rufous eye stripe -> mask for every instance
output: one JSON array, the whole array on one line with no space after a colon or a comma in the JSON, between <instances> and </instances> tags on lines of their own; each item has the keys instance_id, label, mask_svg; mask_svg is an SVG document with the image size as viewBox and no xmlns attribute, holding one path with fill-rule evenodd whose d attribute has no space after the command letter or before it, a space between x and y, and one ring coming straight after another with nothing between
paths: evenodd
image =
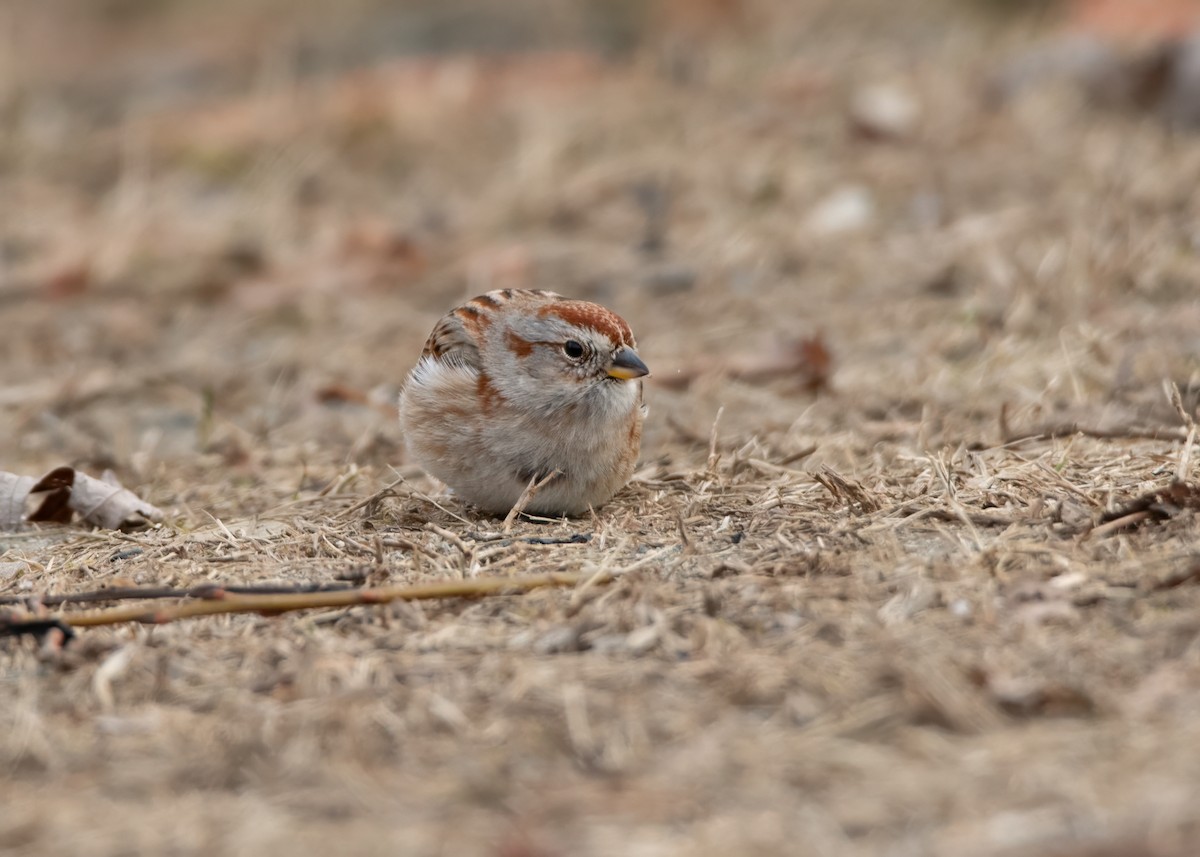
<instances>
[{"instance_id":1,"label":"rufous eye stripe","mask_svg":"<svg viewBox=\"0 0 1200 857\"><path fill-rule=\"evenodd\" d=\"M510 349L516 354L518 358L527 358L533 353L534 347L534 343L520 336L514 332L509 331L506 336L507 343Z\"/></svg>"}]
</instances>

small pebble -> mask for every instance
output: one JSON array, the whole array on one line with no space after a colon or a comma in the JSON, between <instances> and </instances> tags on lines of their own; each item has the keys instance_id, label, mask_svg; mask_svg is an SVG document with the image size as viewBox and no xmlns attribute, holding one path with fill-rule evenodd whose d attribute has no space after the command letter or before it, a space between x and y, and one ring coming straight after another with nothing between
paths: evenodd
<instances>
[{"instance_id":1,"label":"small pebble","mask_svg":"<svg viewBox=\"0 0 1200 857\"><path fill-rule=\"evenodd\" d=\"M805 228L816 235L827 236L860 231L870 226L875 219L875 205L873 197L869 190L861 186L853 185L839 188L827 196L816 205L805 220Z\"/></svg>"}]
</instances>

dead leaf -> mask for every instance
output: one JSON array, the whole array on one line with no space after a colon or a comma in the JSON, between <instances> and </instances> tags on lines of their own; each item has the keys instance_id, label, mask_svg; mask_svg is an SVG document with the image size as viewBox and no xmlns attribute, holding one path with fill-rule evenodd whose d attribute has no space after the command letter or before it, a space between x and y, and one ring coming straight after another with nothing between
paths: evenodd
<instances>
[{"instance_id":1,"label":"dead leaf","mask_svg":"<svg viewBox=\"0 0 1200 857\"><path fill-rule=\"evenodd\" d=\"M35 509L26 515L25 520L30 522L69 523L73 515L73 510L70 505L70 501L74 479L74 469L67 467L60 467L46 475L29 489L27 503L40 501Z\"/></svg>"},{"instance_id":2,"label":"dead leaf","mask_svg":"<svg viewBox=\"0 0 1200 857\"><path fill-rule=\"evenodd\" d=\"M123 487L112 470L105 470L100 480L75 470L75 484L71 494L71 507L88 523L105 528L114 529L139 528L164 519L161 510L144 501Z\"/></svg>"},{"instance_id":3,"label":"dead leaf","mask_svg":"<svg viewBox=\"0 0 1200 857\"><path fill-rule=\"evenodd\" d=\"M35 481L32 477L22 476L6 472L0 472L0 531L14 531L20 528L25 518L25 502Z\"/></svg>"},{"instance_id":4,"label":"dead leaf","mask_svg":"<svg viewBox=\"0 0 1200 857\"><path fill-rule=\"evenodd\" d=\"M0 531L16 531L28 522L46 522L69 523L76 512L85 523L108 529L137 529L162 520L164 515L158 508L144 501L122 486L111 471L105 471L100 480L67 466L53 469L39 480L0 471Z\"/></svg>"}]
</instances>

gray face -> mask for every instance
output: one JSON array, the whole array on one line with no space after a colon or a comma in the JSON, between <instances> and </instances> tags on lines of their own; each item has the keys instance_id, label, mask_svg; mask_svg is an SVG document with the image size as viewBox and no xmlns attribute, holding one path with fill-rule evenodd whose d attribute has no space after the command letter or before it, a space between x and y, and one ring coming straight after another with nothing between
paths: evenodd
<instances>
[{"instance_id":1,"label":"gray face","mask_svg":"<svg viewBox=\"0 0 1200 857\"><path fill-rule=\"evenodd\" d=\"M607 373L615 349L608 337L595 331L572 326L560 319L519 319L512 329L515 336L528 344L531 350L522 358L526 373L548 381L556 378L598 382L609 379Z\"/></svg>"},{"instance_id":2,"label":"gray face","mask_svg":"<svg viewBox=\"0 0 1200 857\"><path fill-rule=\"evenodd\" d=\"M501 367L492 382L505 397L519 396L522 401L537 403L539 411L549 414L567 407L606 407L610 399L627 398L629 382L611 377L609 373L617 347L609 337L598 331L570 324L560 318L523 316L512 319L510 325L495 325L488 331L489 349L495 356L494 365Z\"/></svg>"}]
</instances>

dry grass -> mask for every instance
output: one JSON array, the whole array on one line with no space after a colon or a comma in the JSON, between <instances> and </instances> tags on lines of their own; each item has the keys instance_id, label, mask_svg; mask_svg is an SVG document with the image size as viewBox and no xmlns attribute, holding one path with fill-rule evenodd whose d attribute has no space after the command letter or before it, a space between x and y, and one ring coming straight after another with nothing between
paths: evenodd
<instances>
[{"instance_id":1,"label":"dry grass","mask_svg":"<svg viewBox=\"0 0 1200 857\"><path fill-rule=\"evenodd\" d=\"M167 512L169 525L141 533L45 531L0 537L4 562L24 560L29 570L0 584L0 596L82 592L102 586L353 582L376 587L571 572L588 583L509 596L91 629L63 651L12 639L0 648L0 847L13 854L278 853L549 855L598 854L1144 855L1181 857L1200 848L1194 801L1200 785L1200 595L1195 512L1169 503L1131 528L1101 523L1141 495L1199 477L1186 425L1162 384L1178 384L1184 417L1196 414L1200 148L1143 118L1093 111L1068 89L1039 88L997 110L982 97L986 75L1036 32L930 2L899 12L865 1L816 4L731 40L689 29L683 47L665 37L614 68L590 58L545 60L566 83L531 59L457 68L454 86L425 90L429 69L381 70L384 86L265 70L213 110L179 94L154 103L130 81L102 82L127 119L75 119L59 89L28 79L5 115L0 222L4 469L35 474L61 463L116 468L124 483ZM454 300L497 284L549 288L609 303L632 322L654 374L642 466L631 486L589 520L480 520L406 464L391 402L431 323ZM911 140L869 143L850 133L843 108L853 87L879 79L913 92L923 114ZM818 334L834 360L829 389L737 368ZM849 185L869 190L875 216L856 230L824 235L810 217L822 199Z\"/></svg>"}]
</instances>

